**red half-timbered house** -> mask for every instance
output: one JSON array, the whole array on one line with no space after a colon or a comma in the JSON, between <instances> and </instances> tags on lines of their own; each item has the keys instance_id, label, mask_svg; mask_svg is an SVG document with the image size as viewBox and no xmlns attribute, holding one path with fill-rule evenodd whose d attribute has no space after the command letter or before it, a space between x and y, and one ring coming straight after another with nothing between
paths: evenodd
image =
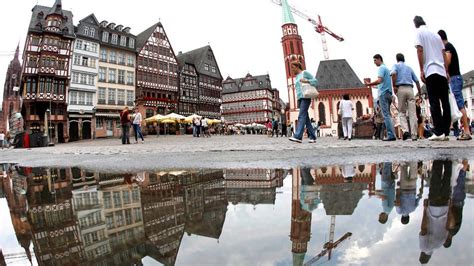
<instances>
[{"instance_id":1,"label":"red half-timbered house","mask_svg":"<svg viewBox=\"0 0 474 266\"><path fill-rule=\"evenodd\" d=\"M27 130L31 133L38 132L48 132L54 142L68 142L67 114L67 93L69 85L70 67L70 60L72 52L72 44L75 37L74 33L73 16L71 12L63 10L61 0L56 0L52 7L48 7L37 5L33 7L24 50L21 85L21 94L24 101L22 112ZM49 131L45 126L50 122Z\"/></svg>"}]
</instances>

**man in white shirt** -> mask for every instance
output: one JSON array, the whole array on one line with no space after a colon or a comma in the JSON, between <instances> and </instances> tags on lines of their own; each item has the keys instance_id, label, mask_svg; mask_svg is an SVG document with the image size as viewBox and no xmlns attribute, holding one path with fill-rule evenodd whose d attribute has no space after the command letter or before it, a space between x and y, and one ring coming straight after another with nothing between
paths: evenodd
<instances>
[{"instance_id":1,"label":"man in white shirt","mask_svg":"<svg viewBox=\"0 0 474 266\"><path fill-rule=\"evenodd\" d=\"M439 35L428 30L422 17L415 15L414 23L417 30L415 44L420 70L420 79L426 84L434 128L434 135L427 139L432 141L449 140L448 138L450 131L451 117L449 99L449 88L448 81L449 77L445 49L444 45ZM441 111L440 100L442 107Z\"/></svg>"}]
</instances>

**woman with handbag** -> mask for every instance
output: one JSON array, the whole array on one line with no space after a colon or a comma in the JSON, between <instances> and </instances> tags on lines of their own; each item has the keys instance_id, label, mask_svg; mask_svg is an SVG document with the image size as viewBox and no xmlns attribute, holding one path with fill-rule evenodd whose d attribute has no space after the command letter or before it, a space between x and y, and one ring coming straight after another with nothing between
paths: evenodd
<instances>
[{"instance_id":1,"label":"woman with handbag","mask_svg":"<svg viewBox=\"0 0 474 266\"><path fill-rule=\"evenodd\" d=\"M291 64L291 71L296 75L295 81L295 85L298 103L299 109L298 123L296 129L294 136L289 138L290 141L301 143L305 127L306 126L309 139L310 137L309 143L315 143L316 137L314 130L309 117L308 110L311 103L311 98L304 96L303 86L307 86L309 85L313 87L312 90L317 85L317 81L308 71L304 71L302 64L298 61L293 61Z\"/></svg>"}]
</instances>

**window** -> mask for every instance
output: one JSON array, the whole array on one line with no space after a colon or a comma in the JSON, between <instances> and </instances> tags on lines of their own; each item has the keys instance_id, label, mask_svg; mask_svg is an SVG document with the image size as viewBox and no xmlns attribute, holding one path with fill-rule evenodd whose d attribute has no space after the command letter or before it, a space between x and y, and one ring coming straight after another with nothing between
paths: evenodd
<instances>
[{"instance_id":1,"label":"window","mask_svg":"<svg viewBox=\"0 0 474 266\"><path fill-rule=\"evenodd\" d=\"M107 62L107 50L103 48L102 47L100 54L100 60L104 62Z\"/></svg>"},{"instance_id":2,"label":"window","mask_svg":"<svg viewBox=\"0 0 474 266\"><path fill-rule=\"evenodd\" d=\"M103 32L102 35L102 41L104 42L108 42L109 34L108 32Z\"/></svg>"},{"instance_id":3,"label":"window","mask_svg":"<svg viewBox=\"0 0 474 266\"><path fill-rule=\"evenodd\" d=\"M209 71L209 65L208 64L204 64L204 69L207 71Z\"/></svg>"},{"instance_id":4,"label":"window","mask_svg":"<svg viewBox=\"0 0 474 266\"><path fill-rule=\"evenodd\" d=\"M323 103L319 103L318 107L319 115L319 122L320 120L322 125L326 125L326 124L325 107Z\"/></svg>"},{"instance_id":5,"label":"window","mask_svg":"<svg viewBox=\"0 0 474 266\"><path fill-rule=\"evenodd\" d=\"M111 44L112 43L113 44L117 44L118 40L118 35L116 34L112 34Z\"/></svg>"},{"instance_id":6,"label":"window","mask_svg":"<svg viewBox=\"0 0 474 266\"><path fill-rule=\"evenodd\" d=\"M100 87L98 89L98 104L105 104L106 94L106 88Z\"/></svg>"},{"instance_id":7,"label":"window","mask_svg":"<svg viewBox=\"0 0 474 266\"><path fill-rule=\"evenodd\" d=\"M136 48L134 47L135 41L135 39L131 38L129 40L129 48Z\"/></svg>"},{"instance_id":8,"label":"window","mask_svg":"<svg viewBox=\"0 0 474 266\"><path fill-rule=\"evenodd\" d=\"M115 97L116 90L111 88L109 88L108 91L108 104L111 105L115 105L116 103L116 95ZM114 195L114 201L115 199L115 193Z\"/></svg>"},{"instance_id":9,"label":"window","mask_svg":"<svg viewBox=\"0 0 474 266\"><path fill-rule=\"evenodd\" d=\"M92 75L87 75L87 85L95 85L95 77Z\"/></svg>"},{"instance_id":10,"label":"window","mask_svg":"<svg viewBox=\"0 0 474 266\"><path fill-rule=\"evenodd\" d=\"M134 66L134 58L133 57L129 55L127 58L128 60L128 66Z\"/></svg>"},{"instance_id":11,"label":"window","mask_svg":"<svg viewBox=\"0 0 474 266\"><path fill-rule=\"evenodd\" d=\"M127 91L127 106L133 106L134 104L134 91Z\"/></svg>"},{"instance_id":12,"label":"window","mask_svg":"<svg viewBox=\"0 0 474 266\"><path fill-rule=\"evenodd\" d=\"M127 71L127 85L134 85L134 72Z\"/></svg>"},{"instance_id":13,"label":"window","mask_svg":"<svg viewBox=\"0 0 474 266\"><path fill-rule=\"evenodd\" d=\"M115 83L116 81L116 69L109 68L108 71L108 82L111 83Z\"/></svg>"},{"instance_id":14,"label":"window","mask_svg":"<svg viewBox=\"0 0 474 266\"><path fill-rule=\"evenodd\" d=\"M125 84L125 71L123 70L118 70L118 83L123 84Z\"/></svg>"},{"instance_id":15,"label":"window","mask_svg":"<svg viewBox=\"0 0 474 266\"><path fill-rule=\"evenodd\" d=\"M87 36L89 36L89 27L87 26L86 25L83 29L83 34Z\"/></svg>"},{"instance_id":16,"label":"window","mask_svg":"<svg viewBox=\"0 0 474 266\"><path fill-rule=\"evenodd\" d=\"M119 89L118 92L117 96L118 100L118 105L125 105L125 90L121 89Z\"/></svg>"},{"instance_id":17,"label":"window","mask_svg":"<svg viewBox=\"0 0 474 266\"><path fill-rule=\"evenodd\" d=\"M118 64L125 65L125 57L123 53L119 53L117 54Z\"/></svg>"},{"instance_id":18,"label":"window","mask_svg":"<svg viewBox=\"0 0 474 266\"><path fill-rule=\"evenodd\" d=\"M85 104L86 105L90 106L93 105L92 100L93 100L93 96L92 93L86 93Z\"/></svg>"},{"instance_id":19,"label":"window","mask_svg":"<svg viewBox=\"0 0 474 266\"><path fill-rule=\"evenodd\" d=\"M126 36L121 36L120 39L120 45L122 46L126 46Z\"/></svg>"},{"instance_id":20,"label":"window","mask_svg":"<svg viewBox=\"0 0 474 266\"><path fill-rule=\"evenodd\" d=\"M94 28L90 28L89 35L91 37L95 37L95 29Z\"/></svg>"},{"instance_id":21,"label":"window","mask_svg":"<svg viewBox=\"0 0 474 266\"><path fill-rule=\"evenodd\" d=\"M77 92L75 91L70 91L69 96L69 100L70 104L77 104Z\"/></svg>"},{"instance_id":22,"label":"window","mask_svg":"<svg viewBox=\"0 0 474 266\"><path fill-rule=\"evenodd\" d=\"M110 51L109 57L109 61L110 63L114 63L115 65L116 61L116 52L114 51Z\"/></svg>"},{"instance_id":23,"label":"window","mask_svg":"<svg viewBox=\"0 0 474 266\"><path fill-rule=\"evenodd\" d=\"M83 44L82 40L76 40L75 47L77 49L82 49L82 44Z\"/></svg>"},{"instance_id":24,"label":"window","mask_svg":"<svg viewBox=\"0 0 474 266\"><path fill-rule=\"evenodd\" d=\"M106 68L100 67L99 68L99 72L98 74L99 82L105 82L106 80Z\"/></svg>"},{"instance_id":25,"label":"window","mask_svg":"<svg viewBox=\"0 0 474 266\"><path fill-rule=\"evenodd\" d=\"M211 72L216 73L216 67L214 66L211 67Z\"/></svg>"},{"instance_id":26,"label":"window","mask_svg":"<svg viewBox=\"0 0 474 266\"><path fill-rule=\"evenodd\" d=\"M83 92L79 92L78 95L78 104L80 105L84 105L85 103L85 93Z\"/></svg>"},{"instance_id":27,"label":"window","mask_svg":"<svg viewBox=\"0 0 474 266\"><path fill-rule=\"evenodd\" d=\"M82 57L82 64L80 65L85 66L87 67L88 65L88 58L86 57Z\"/></svg>"},{"instance_id":28,"label":"window","mask_svg":"<svg viewBox=\"0 0 474 266\"><path fill-rule=\"evenodd\" d=\"M91 46L90 51L96 53L97 52L97 48L99 46L95 43L91 43Z\"/></svg>"},{"instance_id":29,"label":"window","mask_svg":"<svg viewBox=\"0 0 474 266\"><path fill-rule=\"evenodd\" d=\"M359 101L357 101L356 106L356 113L357 117L361 117L363 114L363 110L362 103Z\"/></svg>"},{"instance_id":30,"label":"window","mask_svg":"<svg viewBox=\"0 0 474 266\"><path fill-rule=\"evenodd\" d=\"M79 83L79 74L75 72L73 72L72 75L72 82L75 83Z\"/></svg>"},{"instance_id":31,"label":"window","mask_svg":"<svg viewBox=\"0 0 474 266\"><path fill-rule=\"evenodd\" d=\"M73 62L74 65L80 65L80 56L76 55L74 55Z\"/></svg>"}]
</instances>

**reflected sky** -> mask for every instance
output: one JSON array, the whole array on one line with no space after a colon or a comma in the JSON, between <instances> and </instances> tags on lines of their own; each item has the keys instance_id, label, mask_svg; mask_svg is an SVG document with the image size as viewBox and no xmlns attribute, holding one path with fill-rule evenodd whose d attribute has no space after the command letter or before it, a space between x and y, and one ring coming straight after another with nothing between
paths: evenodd
<instances>
[{"instance_id":1,"label":"reflected sky","mask_svg":"<svg viewBox=\"0 0 474 266\"><path fill-rule=\"evenodd\" d=\"M61 265L81 262L92 265L123 264L153 265L160 264L193 265L392 265L426 263L432 265L468 265L474 258L470 251L474 247L473 196L474 184L468 160L453 161L391 162L377 164L328 166L313 168L275 169L199 169L130 173L104 173L75 168L24 168L4 163L0 194L0 216L5 218L0 229L0 245L6 264L13 265Z\"/></svg>"}]
</instances>

